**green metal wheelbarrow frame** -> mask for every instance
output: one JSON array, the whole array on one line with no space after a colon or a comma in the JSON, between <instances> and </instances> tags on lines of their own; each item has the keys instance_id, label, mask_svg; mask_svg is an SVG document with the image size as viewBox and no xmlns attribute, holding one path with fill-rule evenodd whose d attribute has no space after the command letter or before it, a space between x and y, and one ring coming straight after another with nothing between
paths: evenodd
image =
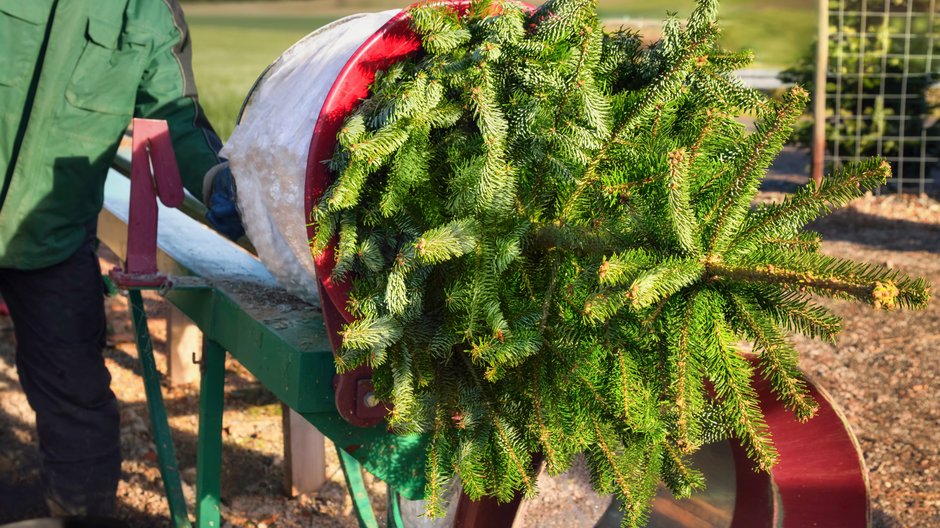
<instances>
[{"instance_id":1,"label":"green metal wheelbarrow frame","mask_svg":"<svg viewBox=\"0 0 940 528\"><path fill-rule=\"evenodd\" d=\"M423 494L425 445L421 436L400 436L389 433L383 425L368 428L354 427L337 413L332 382L335 372L333 355L319 308L287 295L251 254L228 242L188 215L199 218L199 206L190 200L181 211L161 207L157 261L160 271L174 278L162 294L202 330L204 337L197 454L196 526L211 528L220 527L220 485L225 351L230 353L285 405L297 412L335 443L361 527L378 526L360 473L363 467L389 485L389 526L401 526L397 496L419 500ZM175 452L153 356L153 349L140 289L128 289L128 293L158 458L171 512L173 527L191 526L183 494ZM98 238L123 260L127 250L127 216L130 181L114 169L108 175L105 191L105 206L99 218ZM200 257L208 239L222 253L213 255L223 266ZM115 166L127 168L126 150ZM271 299L277 299L276 311L270 309Z\"/></svg>"}]
</instances>

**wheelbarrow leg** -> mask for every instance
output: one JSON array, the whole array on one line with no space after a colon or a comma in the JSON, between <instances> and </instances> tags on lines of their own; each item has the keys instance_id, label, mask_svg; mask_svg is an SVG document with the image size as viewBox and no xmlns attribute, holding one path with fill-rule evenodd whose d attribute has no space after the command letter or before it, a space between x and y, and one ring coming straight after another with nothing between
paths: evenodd
<instances>
[{"instance_id":1,"label":"wheelbarrow leg","mask_svg":"<svg viewBox=\"0 0 940 528\"><path fill-rule=\"evenodd\" d=\"M181 483L177 459L160 385L160 379L155 365L152 343L140 290L131 289L128 293L131 309L139 358L142 368L145 391L159 466L169 506L172 524L176 528L187 528L192 526L189 520Z\"/></svg>"},{"instance_id":2,"label":"wheelbarrow leg","mask_svg":"<svg viewBox=\"0 0 940 528\"><path fill-rule=\"evenodd\" d=\"M387 508L387 528L404 528L404 523L401 514L401 510L399 500L399 495L392 486L387 486L387 499L388 503Z\"/></svg>"},{"instance_id":3,"label":"wheelbarrow leg","mask_svg":"<svg viewBox=\"0 0 940 528\"><path fill-rule=\"evenodd\" d=\"M389 528L405 528L405 521L402 520L401 515L401 503L398 502L398 492L392 487L386 484L387 488L386 492L388 496L388 509L386 515L386 520L385 525Z\"/></svg>"},{"instance_id":4,"label":"wheelbarrow leg","mask_svg":"<svg viewBox=\"0 0 940 528\"><path fill-rule=\"evenodd\" d=\"M203 370L200 388L200 407L197 458L196 509L197 525L201 528L219 528L221 524L220 501L220 492L224 382L224 371L225 351L217 342L204 338L202 364Z\"/></svg>"},{"instance_id":5,"label":"wheelbarrow leg","mask_svg":"<svg viewBox=\"0 0 940 528\"><path fill-rule=\"evenodd\" d=\"M351 455L337 446L336 448L340 464L342 468L355 513L357 517L360 528L378 528L378 524L373 511L362 475L361 464Z\"/></svg>"}]
</instances>

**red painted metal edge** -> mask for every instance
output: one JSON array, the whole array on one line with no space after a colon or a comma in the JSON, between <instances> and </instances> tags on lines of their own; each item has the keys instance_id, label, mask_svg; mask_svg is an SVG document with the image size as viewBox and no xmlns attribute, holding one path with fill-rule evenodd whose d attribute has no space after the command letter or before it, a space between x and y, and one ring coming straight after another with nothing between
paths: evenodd
<instances>
[{"instance_id":1,"label":"red painted metal edge","mask_svg":"<svg viewBox=\"0 0 940 528\"><path fill-rule=\"evenodd\" d=\"M307 161L305 191L305 207L308 238L314 238L317 227L308 214L332 182L333 176L324 162L332 157L335 149L337 133L347 117L369 94L369 90L377 72L418 52L421 47L420 40L410 28L409 7L396 14L364 42L350 58L337 76L324 102L314 128ZM350 281L335 282L331 276L335 265L334 240L319 257L314 258L317 275L326 294L347 323L354 319L345 308L350 288ZM469 8L470 2L466 0L446 1L449 7L462 14ZM535 10L533 6L522 3L525 8ZM338 331L338 326L328 331Z\"/></svg>"},{"instance_id":2,"label":"red painted metal edge","mask_svg":"<svg viewBox=\"0 0 940 528\"><path fill-rule=\"evenodd\" d=\"M522 496L518 493L509 503L501 503L491 497L485 497L477 501L472 501L464 492L459 497L453 528L511 528L520 510Z\"/></svg>"},{"instance_id":3,"label":"red painted metal edge","mask_svg":"<svg viewBox=\"0 0 940 528\"><path fill-rule=\"evenodd\" d=\"M761 405L780 455L780 461L772 471L772 479L783 510L776 515L785 528L795 528L809 526L820 528L846 528L871 526L868 474L860 448L849 424L828 393L811 380L807 379L810 391L820 406L817 416L806 423L800 423L774 399L769 389L769 382L762 380L758 387L761 398Z\"/></svg>"},{"instance_id":4,"label":"red painted metal edge","mask_svg":"<svg viewBox=\"0 0 940 528\"><path fill-rule=\"evenodd\" d=\"M363 365L351 371L335 375L333 381L336 407L341 417L351 424L358 427L369 427L374 426L381 422L388 413L388 409L383 404L370 408L364 408L365 400L362 389L364 382L371 385L372 371L368 366ZM338 332L344 322L343 318L331 299L326 296L322 284L319 284L323 317L327 328L331 346L335 352L340 349L341 338Z\"/></svg>"},{"instance_id":5,"label":"red painted metal edge","mask_svg":"<svg viewBox=\"0 0 940 528\"><path fill-rule=\"evenodd\" d=\"M364 42L350 58L337 76L330 91L325 99L313 132L307 163L305 195L305 211L311 211L333 180L333 176L324 162L333 156L337 134L345 119L369 93L369 89L378 71L406 58L420 49L420 41L410 29L407 9L395 15ZM314 258L317 275L326 299L330 300L345 322L349 322L354 319L345 308L350 286L349 281L335 282L331 276L336 262L332 243L321 256ZM314 238L317 226L307 217L306 222L309 238ZM339 330L340 326L328 327L328 332L333 333Z\"/></svg>"},{"instance_id":6,"label":"red painted metal edge","mask_svg":"<svg viewBox=\"0 0 940 528\"><path fill-rule=\"evenodd\" d=\"M757 471L739 442L735 440L729 440L731 447L735 469L735 500L731 528L774 528L774 500L773 485L769 474Z\"/></svg>"},{"instance_id":7,"label":"red painted metal edge","mask_svg":"<svg viewBox=\"0 0 940 528\"><path fill-rule=\"evenodd\" d=\"M388 21L362 44L350 58L337 76L324 102L313 131L306 169L305 205L308 239L315 236L316 226L308 214L332 182L333 176L324 162L333 156L338 131L347 117L369 93L369 89L378 71L406 58L420 49L420 41L410 29L407 10L403 10ZM345 307L351 285L349 280L338 282L332 280L332 272L335 265L335 239L319 257L314 257L314 261L326 329L334 352L339 350L341 343L339 333L345 324L354 319ZM360 367L352 371L335 376L333 383L337 410L346 421L360 427L374 426L381 422L387 414L385 407L369 413L358 413L362 406L359 388L362 382L371 380L371 368Z\"/></svg>"},{"instance_id":8,"label":"red painted metal edge","mask_svg":"<svg viewBox=\"0 0 940 528\"><path fill-rule=\"evenodd\" d=\"M755 528L772 527L795 528L811 527L824 528L871 527L868 473L857 441L847 421L826 391L808 378L808 388L820 406L817 416L805 423L798 422L773 395L768 381L758 377L754 382L767 423L780 457L770 476L756 472L740 445L732 441L737 482L736 502L732 528Z\"/></svg>"},{"instance_id":9,"label":"red painted metal edge","mask_svg":"<svg viewBox=\"0 0 940 528\"><path fill-rule=\"evenodd\" d=\"M492 497L484 497L476 501L471 500L465 492L461 490L455 515L453 528L510 528L525 525L524 515L521 508L523 497L522 493L517 493L510 501L503 503ZM531 458L535 476L540 473L545 458L540 454L536 454Z\"/></svg>"},{"instance_id":10,"label":"red painted metal edge","mask_svg":"<svg viewBox=\"0 0 940 528\"><path fill-rule=\"evenodd\" d=\"M315 237L316 225L309 217L309 213L334 179L325 162L333 156L338 131L347 117L369 94L369 89L378 71L385 69L419 51L421 47L420 39L411 31L409 10L405 9L393 17L364 41L340 71L325 99L313 131L306 168L305 205L308 238ZM331 275L335 265L335 239L319 257L314 257L315 266L326 328L335 352L339 349L340 342L338 333L344 323L352 322L353 316L345 309L351 285L349 280L334 282ZM371 369L363 367L337 376L334 381L337 409L346 420L357 426L372 426L381 422L389 411L384 407L363 408L361 394L364 383L371 379ZM462 13L469 7L469 1L447 2L452 8Z\"/></svg>"}]
</instances>

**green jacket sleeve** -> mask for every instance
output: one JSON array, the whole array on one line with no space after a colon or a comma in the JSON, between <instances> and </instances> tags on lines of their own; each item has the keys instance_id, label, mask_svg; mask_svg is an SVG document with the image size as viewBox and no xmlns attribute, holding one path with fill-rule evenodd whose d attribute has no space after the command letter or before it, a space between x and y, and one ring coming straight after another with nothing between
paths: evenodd
<instances>
[{"instance_id":1,"label":"green jacket sleeve","mask_svg":"<svg viewBox=\"0 0 940 528\"><path fill-rule=\"evenodd\" d=\"M198 101L191 61L191 44L188 28L183 17L181 8L176 0L164 0L166 20L154 21L153 27L171 28L154 41L151 55L138 89L135 112L138 117L167 120L169 127L184 187L202 202L203 177L210 168L221 161L217 154L223 145L206 118Z\"/></svg>"}]
</instances>

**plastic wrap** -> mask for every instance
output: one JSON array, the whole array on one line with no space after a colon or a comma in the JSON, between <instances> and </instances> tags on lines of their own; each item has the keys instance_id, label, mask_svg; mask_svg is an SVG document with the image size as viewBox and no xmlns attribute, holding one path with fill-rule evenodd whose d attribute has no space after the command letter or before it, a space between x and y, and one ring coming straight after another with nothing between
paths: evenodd
<instances>
[{"instance_id":1,"label":"plastic wrap","mask_svg":"<svg viewBox=\"0 0 940 528\"><path fill-rule=\"evenodd\" d=\"M300 40L277 59L265 72L253 88L240 121L222 152L228 159L237 185L238 206L248 236L263 263L286 290L310 302L316 302L318 297L314 265L308 243L304 205L307 157L313 131L324 101L341 69L362 43L399 11L391 10L378 13L352 15L321 28Z\"/></svg>"}]
</instances>

